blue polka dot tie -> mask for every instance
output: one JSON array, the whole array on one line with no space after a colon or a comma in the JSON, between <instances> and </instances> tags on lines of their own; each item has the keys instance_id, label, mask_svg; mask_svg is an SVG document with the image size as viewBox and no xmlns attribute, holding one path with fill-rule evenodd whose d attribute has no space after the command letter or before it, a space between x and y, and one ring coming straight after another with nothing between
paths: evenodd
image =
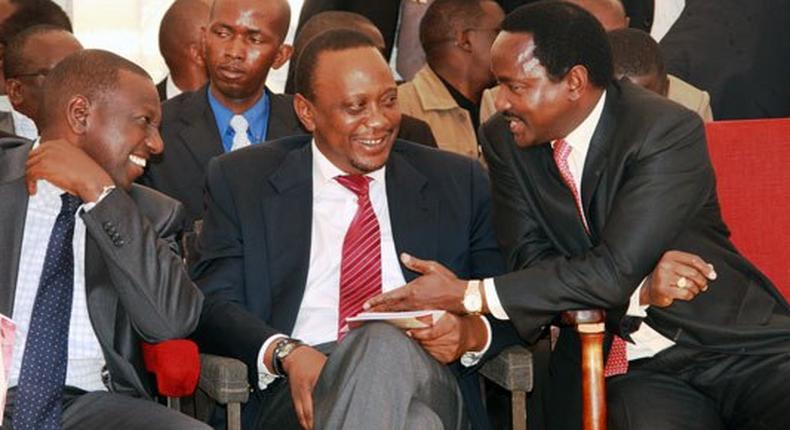
<instances>
[{"instance_id":1,"label":"blue polka dot tie","mask_svg":"<svg viewBox=\"0 0 790 430\"><path fill-rule=\"evenodd\" d=\"M16 430L40 430L57 429L61 428L62 398L66 375L68 347L68 336L73 290L74 265L73 256L73 237L75 221L75 212L82 202L76 197L65 193L61 195L62 205L49 240L40 281L33 308L22 363L16 397L13 425Z\"/></svg>"}]
</instances>

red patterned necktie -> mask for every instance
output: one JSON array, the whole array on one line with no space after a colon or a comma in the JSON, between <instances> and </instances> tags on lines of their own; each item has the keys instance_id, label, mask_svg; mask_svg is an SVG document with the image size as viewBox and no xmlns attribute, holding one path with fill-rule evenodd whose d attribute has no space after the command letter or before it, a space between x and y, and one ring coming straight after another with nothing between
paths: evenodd
<instances>
[{"instance_id":1,"label":"red patterned necktie","mask_svg":"<svg viewBox=\"0 0 790 430\"><path fill-rule=\"evenodd\" d=\"M574 198L578 214L584 226L586 232L589 234L589 228L585 218L581 199L568 163L568 158L573 148L563 139L559 139L554 142L553 149L553 156L563 181L571 192ZM626 352L626 343L621 337L615 335L606 362L604 373L605 377L618 375L626 373L628 369L628 362Z\"/></svg>"},{"instance_id":2,"label":"red patterned necktie","mask_svg":"<svg viewBox=\"0 0 790 430\"><path fill-rule=\"evenodd\" d=\"M368 299L382 291L381 241L380 228L369 198L369 184L370 178L362 175L344 175L335 178L339 183L353 192L357 195L358 209L347 231L343 244L340 277L338 340L342 340L346 332L346 318L356 315L362 310L362 304Z\"/></svg>"}]
</instances>

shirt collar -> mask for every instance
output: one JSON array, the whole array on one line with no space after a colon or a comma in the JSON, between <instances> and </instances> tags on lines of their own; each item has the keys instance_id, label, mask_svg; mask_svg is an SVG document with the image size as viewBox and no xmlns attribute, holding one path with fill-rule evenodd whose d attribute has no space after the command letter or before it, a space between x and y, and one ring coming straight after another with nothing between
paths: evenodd
<instances>
[{"instance_id":1,"label":"shirt collar","mask_svg":"<svg viewBox=\"0 0 790 430\"><path fill-rule=\"evenodd\" d=\"M270 107L270 98L267 90L265 88L263 94L253 106L242 114L249 124L248 135L251 143L255 144L266 140L268 128L268 123ZM229 151L232 146L233 131L229 128L231 118L235 115L232 111L220 103L211 92L211 84L206 87L209 104L214 114L219 132L226 150Z\"/></svg>"},{"instance_id":2,"label":"shirt collar","mask_svg":"<svg viewBox=\"0 0 790 430\"><path fill-rule=\"evenodd\" d=\"M320 195L322 190L327 186L333 183L337 183L334 178L338 176L347 175L347 173L342 171L329 160L320 150L317 146L313 138L311 143L313 166L313 173L314 195ZM382 167L365 175L373 180L371 186L377 183L384 184L385 178L386 166Z\"/></svg>"},{"instance_id":3,"label":"shirt collar","mask_svg":"<svg viewBox=\"0 0 790 430\"><path fill-rule=\"evenodd\" d=\"M169 75L165 78L165 82L166 87L165 94L167 99L170 99L182 93L182 90L176 86L173 80L171 75Z\"/></svg>"},{"instance_id":4,"label":"shirt collar","mask_svg":"<svg viewBox=\"0 0 790 430\"><path fill-rule=\"evenodd\" d=\"M566 142L573 150L576 155L585 156L589 148L591 140L601 117L606 97L606 90L604 90L594 108L588 116L572 131L564 138ZM552 147L557 140L551 142Z\"/></svg>"}]
</instances>

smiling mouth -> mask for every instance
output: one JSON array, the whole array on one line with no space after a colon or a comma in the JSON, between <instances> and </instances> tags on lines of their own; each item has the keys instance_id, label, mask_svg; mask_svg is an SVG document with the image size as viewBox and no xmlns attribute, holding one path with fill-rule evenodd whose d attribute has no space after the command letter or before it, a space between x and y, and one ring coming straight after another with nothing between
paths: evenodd
<instances>
[{"instance_id":1,"label":"smiling mouth","mask_svg":"<svg viewBox=\"0 0 790 430\"><path fill-rule=\"evenodd\" d=\"M146 167L147 161L145 158L132 154L130 154L128 158L134 164L144 169Z\"/></svg>"}]
</instances>

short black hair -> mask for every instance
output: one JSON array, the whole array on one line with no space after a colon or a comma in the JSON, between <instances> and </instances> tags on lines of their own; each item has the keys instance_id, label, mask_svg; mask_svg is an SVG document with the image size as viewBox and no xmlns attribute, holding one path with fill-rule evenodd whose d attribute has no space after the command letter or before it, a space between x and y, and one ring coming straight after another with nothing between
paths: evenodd
<instances>
[{"instance_id":1,"label":"short black hair","mask_svg":"<svg viewBox=\"0 0 790 430\"><path fill-rule=\"evenodd\" d=\"M420 42L426 54L439 44L453 39L456 30L474 27L485 13L481 5L485 0L435 0L427 9L420 23L419 30Z\"/></svg>"},{"instance_id":2,"label":"short black hair","mask_svg":"<svg viewBox=\"0 0 790 430\"><path fill-rule=\"evenodd\" d=\"M313 100L315 95L313 89L314 77L318 60L320 55L325 52L334 52L366 47L370 47L378 52L378 49L370 38L358 31L342 29L324 31L312 39L306 44L298 60L295 78L295 91L309 100Z\"/></svg>"},{"instance_id":3,"label":"short black hair","mask_svg":"<svg viewBox=\"0 0 790 430\"><path fill-rule=\"evenodd\" d=\"M50 0L28 0L20 3L18 9L0 24L0 43L7 44L14 36L28 28L38 25L49 25L61 28L73 34L72 25L67 15L60 6Z\"/></svg>"},{"instance_id":4,"label":"short black hair","mask_svg":"<svg viewBox=\"0 0 790 430\"><path fill-rule=\"evenodd\" d=\"M44 110L43 118L46 125L53 120L58 113L65 112L64 108L71 98L77 95L82 95L94 102L100 102L118 88L120 80L120 72L124 71L144 77L151 80L150 75L138 65L118 55L105 50L93 49L86 49L71 54L58 63L49 74L44 84L42 106Z\"/></svg>"},{"instance_id":5,"label":"short black hair","mask_svg":"<svg viewBox=\"0 0 790 430\"><path fill-rule=\"evenodd\" d=\"M502 31L513 33L531 33L535 46L534 55L545 68L550 78L557 80L562 79L573 66L580 65L587 69L590 81L597 87L604 88L613 80L612 55L605 31L599 21L584 9L576 5L563 2L539 2L522 6L507 15L502 25Z\"/></svg>"},{"instance_id":6,"label":"short black hair","mask_svg":"<svg viewBox=\"0 0 790 430\"><path fill-rule=\"evenodd\" d=\"M631 77L654 75L661 77L666 76L666 71L661 51L657 42L647 33L638 29L629 28L615 30L608 33L609 42L612 50L614 73L616 77L626 76Z\"/></svg>"},{"instance_id":7,"label":"short black hair","mask_svg":"<svg viewBox=\"0 0 790 430\"><path fill-rule=\"evenodd\" d=\"M30 69L32 58L26 58L24 54L24 49L28 41L37 35L55 32L63 32L72 34L60 27L46 24L44 25L37 25L26 29L9 39L4 52L3 69L3 73L6 79L14 78L22 74L36 72Z\"/></svg>"}]
</instances>

